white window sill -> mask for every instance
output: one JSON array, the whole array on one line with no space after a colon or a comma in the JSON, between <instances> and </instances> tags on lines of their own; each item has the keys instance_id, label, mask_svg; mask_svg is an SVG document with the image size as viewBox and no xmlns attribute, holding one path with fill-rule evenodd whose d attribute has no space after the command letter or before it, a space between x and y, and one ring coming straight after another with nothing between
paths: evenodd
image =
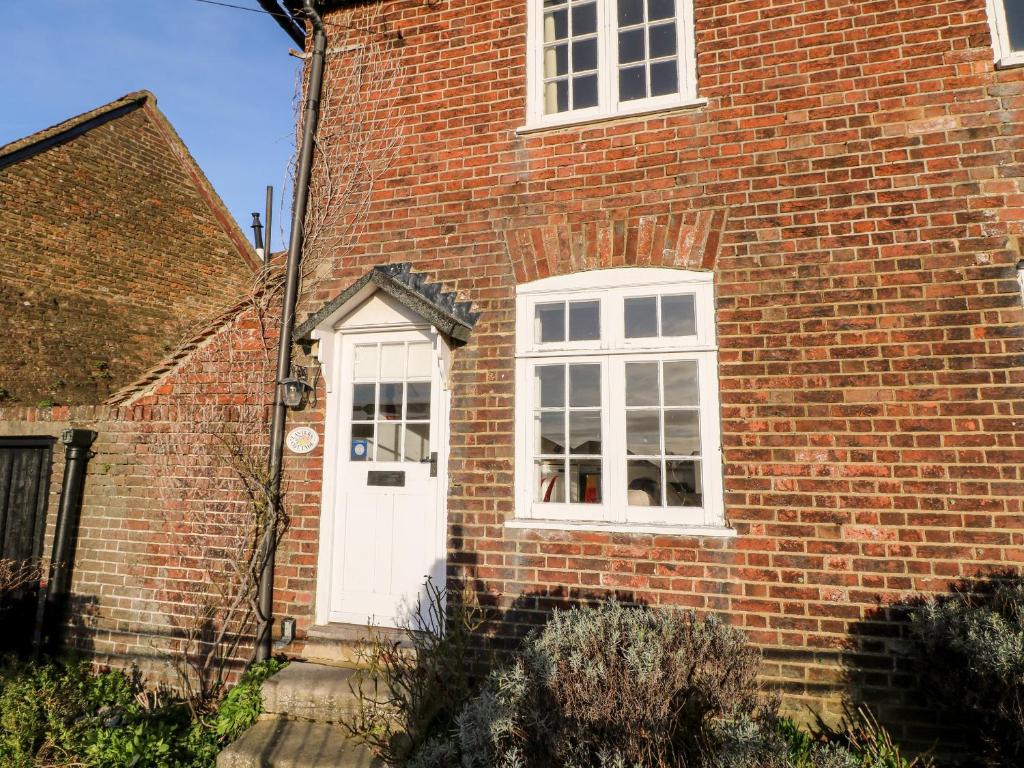
<instances>
[{"instance_id":1,"label":"white window sill","mask_svg":"<svg viewBox=\"0 0 1024 768\"><path fill-rule=\"evenodd\" d=\"M688 537L723 538L733 538L737 535L734 529L722 526L613 523L563 521L520 518L515 518L505 522L505 528L518 529L559 530L568 532L579 531L634 534L652 534Z\"/></svg>"},{"instance_id":2,"label":"white window sill","mask_svg":"<svg viewBox=\"0 0 1024 768\"><path fill-rule=\"evenodd\" d=\"M519 127L515 131L517 135L526 135L549 130L571 127L578 127L620 119L652 115L660 113L667 113L706 106L709 99L702 97L698 97L668 105L659 105L630 110L626 109L600 115L579 118L570 113L548 118L541 122L527 124Z\"/></svg>"},{"instance_id":3,"label":"white window sill","mask_svg":"<svg viewBox=\"0 0 1024 768\"><path fill-rule=\"evenodd\" d=\"M1001 70L1024 66L1024 52L1014 52L996 60L995 65L997 69Z\"/></svg>"}]
</instances>

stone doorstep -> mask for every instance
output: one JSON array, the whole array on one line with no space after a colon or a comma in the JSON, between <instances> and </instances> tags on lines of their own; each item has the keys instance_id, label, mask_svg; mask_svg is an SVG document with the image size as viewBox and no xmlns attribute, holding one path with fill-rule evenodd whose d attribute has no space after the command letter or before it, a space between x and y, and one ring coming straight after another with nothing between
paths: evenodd
<instances>
[{"instance_id":1,"label":"stone doorstep","mask_svg":"<svg viewBox=\"0 0 1024 768\"><path fill-rule=\"evenodd\" d=\"M354 712L358 699L355 689L356 669L301 662L291 662L288 666L265 681L261 687L264 714L295 720L302 720L326 724L338 723L344 714ZM362 682L362 689L368 695L375 695L377 684L371 680Z\"/></svg>"},{"instance_id":2,"label":"stone doorstep","mask_svg":"<svg viewBox=\"0 0 1024 768\"><path fill-rule=\"evenodd\" d=\"M370 640L371 632L379 636L399 643L401 647L411 647L406 631L389 628L371 628L361 625L339 624L313 625L307 632L302 652L296 655L302 660L330 666L345 667L359 667L365 664L364 652Z\"/></svg>"},{"instance_id":3,"label":"stone doorstep","mask_svg":"<svg viewBox=\"0 0 1024 768\"><path fill-rule=\"evenodd\" d=\"M350 741L341 727L322 723L304 722L276 718L259 721L217 756L216 768L385 768L382 762L373 758L367 749Z\"/></svg>"}]
</instances>

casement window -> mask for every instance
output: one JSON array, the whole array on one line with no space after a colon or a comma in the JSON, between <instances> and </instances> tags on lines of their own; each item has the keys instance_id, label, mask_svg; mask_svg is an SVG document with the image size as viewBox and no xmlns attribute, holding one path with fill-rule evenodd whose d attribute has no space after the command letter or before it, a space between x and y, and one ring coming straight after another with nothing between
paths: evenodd
<instances>
[{"instance_id":1,"label":"casement window","mask_svg":"<svg viewBox=\"0 0 1024 768\"><path fill-rule=\"evenodd\" d=\"M1024 0L987 0L989 17L996 62L1002 66L1012 66L1024 64Z\"/></svg>"},{"instance_id":2,"label":"casement window","mask_svg":"<svg viewBox=\"0 0 1024 768\"><path fill-rule=\"evenodd\" d=\"M728 536L723 519L720 425L712 275L705 273L657 268L625 268L593 271L542 280L520 286L517 292L517 397L516 520L509 525L533 527L608 527L625 530L683 530Z\"/></svg>"},{"instance_id":3,"label":"casement window","mask_svg":"<svg viewBox=\"0 0 1024 768\"><path fill-rule=\"evenodd\" d=\"M696 85L692 0L529 0L528 56L529 100L527 127L538 127L666 108L696 102Z\"/></svg>"}]
</instances>

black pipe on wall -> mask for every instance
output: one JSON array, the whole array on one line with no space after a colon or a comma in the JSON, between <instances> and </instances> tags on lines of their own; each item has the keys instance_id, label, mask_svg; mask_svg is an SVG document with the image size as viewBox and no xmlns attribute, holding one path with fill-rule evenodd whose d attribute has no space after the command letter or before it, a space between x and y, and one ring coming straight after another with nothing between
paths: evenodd
<instances>
[{"instance_id":1,"label":"black pipe on wall","mask_svg":"<svg viewBox=\"0 0 1024 768\"><path fill-rule=\"evenodd\" d=\"M295 313L298 295L301 256L313 158L314 140L319 118L326 50L326 34L322 20L316 10L314 0L304 0L304 14L310 21L314 32L309 79L303 119L303 129L289 244L282 321L280 330L275 401L272 418L269 462L271 499L278 513L280 504L280 491L287 406L284 402L281 382L289 377L291 369L292 338L295 324ZM265 547L259 587L257 639L255 659L261 661L268 659L272 651L273 609L273 588L276 548L276 530L268 530L264 536ZM276 515L271 515L270 526L275 526Z\"/></svg>"},{"instance_id":2,"label":"black pipe on wall","mask_svg":"<svg viewBox=\"0 0 1024 768\"><path fill-rule=\"evenodd\" d=\"M97 437L97 432L81 429L66 429L61 436L61 442L65 447L65 465L51 555L47 585L43 604L41 621L37 622L36 643L37 648L45 647L52 651L56 650L61 638L60 629L66 617L82 502L88 460L91 456L91 447Z\"/></svg>"}]
</instances>

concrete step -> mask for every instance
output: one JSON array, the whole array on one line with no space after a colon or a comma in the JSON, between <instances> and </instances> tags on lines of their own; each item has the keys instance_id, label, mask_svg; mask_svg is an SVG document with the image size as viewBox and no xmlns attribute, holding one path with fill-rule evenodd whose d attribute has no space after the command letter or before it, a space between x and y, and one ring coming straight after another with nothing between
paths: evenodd
<instances>
[{"instance_id":1,"label":"concrete step","mask_svg":"<svg viewBox=\"0 0 1024 768\"><path fill-rule=\"evenodd\" d=\"M288 666L265 681L262 686L263 707L266 714L292 719L326 723L339 723L346 714L354 711L357 703L355 669L292 661ZM371 680L360 682L360 689L366 696L378 696L377 683Z\"/></svg>"},{"instance_id":2,"label":"concrete step","mask_svg":"<svg viewBox=\"0 0 1024 768\"><path fill-rule=\"evenodd\" d=\"M411 647L407 633L402 630L387 628L376 628L372 630L362 625L330 624L313 626L308 630L302 651L298 655L302 660L324 665L344 667L357 667L365 664L366 654L369 647L371 631L377 636L399 643L401 647Z\"/></svg>"},{"instance_id":3,"label":"concrete step","mask_svg":"<svg viewBox=\"0 0 1024 768\"><path fill-rule=\"evenodd\" d=\"M373 758L366 748L350 741L341 726L276 718L259 721L217 756L216 768L384 768L384 763Z\"/></svg>"}]
</instances>

